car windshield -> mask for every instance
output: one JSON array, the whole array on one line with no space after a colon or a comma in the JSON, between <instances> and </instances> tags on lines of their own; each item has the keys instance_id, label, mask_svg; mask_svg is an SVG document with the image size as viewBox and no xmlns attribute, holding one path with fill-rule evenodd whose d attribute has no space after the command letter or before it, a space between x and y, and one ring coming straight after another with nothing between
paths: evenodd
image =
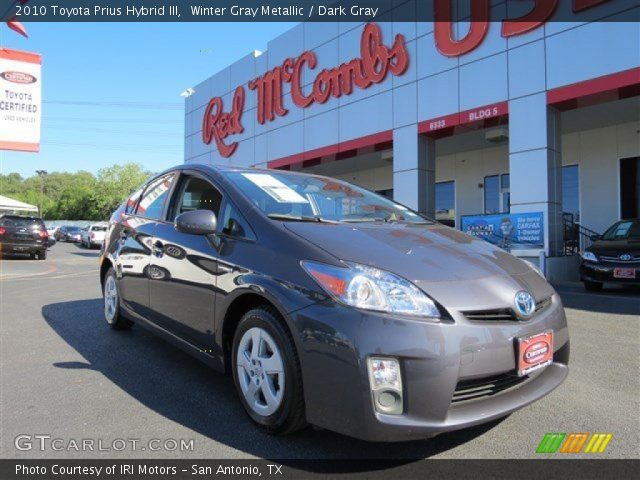
<instances>
[{"instance_id":1,"label":"car windshield","mask_svg":"<svg viewBox=\"0 0 640 480\"><path fill-rule=\"evenodd\" d=\"M605 240L640 240L640 220L633 221L622 221L615 224L606 231L602 237Z\"/></svg>"},{"instance_id":2,"label":"car windshield","mask_svg":"<svg viewBox=\"0 0 640 480\"><path fill-rule=\"evenodd\" d=\"M371 222L382 221L387 222L432 223L431 221L401 205L352 184L324 177L283 172L242 172L235 171L224 173L255 205L271 218L280 220L303 221L350 222Z\"/></svg>"},{"instance_id":3,"label":"car windshield","mask_svg":"<svg viewBox=\"0 0 640 480\"><path fill-rule=\"evenodd\" d=\"M42 227L40 220L31 218L9 217L0 218L0 225L7 227L26 228Z\"/></svg>"},{"instance_id":4,"label":"car windshield","mask_svg":"<svg viewBox=\"0 0 640 480\"><path fill-rule=\"evenodd\" d=\"M77 232L81 230L81 228L79 227L68 227L65 229L69 232Z\"/></svg>"},{"instance_id":5,"label":"car windshield","mask_svg":"<svg viewBox=\"0 0 640 480\"><path fill-rule=\"evenodd\" d=\"M106 231L107 229L107 227L103 226L93 226L92 228L91 226L91 231Z\"/></svg>"}]
</instances>

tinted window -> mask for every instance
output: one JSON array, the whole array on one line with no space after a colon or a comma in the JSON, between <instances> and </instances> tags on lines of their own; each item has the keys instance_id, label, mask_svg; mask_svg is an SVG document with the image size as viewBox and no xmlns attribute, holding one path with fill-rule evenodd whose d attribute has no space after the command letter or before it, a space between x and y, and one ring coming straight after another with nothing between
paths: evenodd
<instances>
[{"instance_id":1,"label":"tinted window","mask_svg":"<svg viewBox=\"0 0 640 480\"><path fill-rule=\"evenodd\" d=\"M106 231L107 229L107 227L103 226L94 226L89 229L92 231Z\"/></svg>"},{"instance_id":2,"label":"tinted window","mask_svg":"<svg viewBox=\"0 0 640 480\"><path fill-rule=\"evenodd\" d=\"M0 225L9 227L24 228L43 227L44 225L42 221L38 219L27 218L13 217L2 217L0 220Z\"/></svg>"},{"instance_id":3,"label":"tinted window","mask_svg":"<svg viewBox=\"0 0 640 480\"><path fill-rule=\"evenodd\" d=\"M134 212L138 199L139 199L142 192L142 188L134 192L127 200L125 206L125 214L130 214Z\"/></svg>"},{"instance_id":4,"label":"tinted window","mask_svg":"<svg viewBox=\"0 0 640 480\"><path fill-rule=\"evenodd\" d=\"M175 174L168 174L152 181L147 187L136 209L136 214L146 218L158 220L162 219L163 209L166 198L175 177Z\"/></svg>"},{"instance_id":5,"label":"tinted window","mask_svg":"<svg viewBox=\"0 0 640 480\"><path fill-rule=\"evenodd\" d=\"M574 221L578 223L580 222L579 211L579 169L578 165L571 165L562 168L562 204L563 212L572 214Z\"/></svg>"},{"instance_id":6,"label":"tinted window","mask_svg":"<svg viewBox=\"0 0 640 480\"><path fill-rule=\"evenodd\" d=\"M219 225L221 225L221 230L224 234L235 237L254 240L255 236L252 229L234 204L227 201L224 206L222 214L219 219Z\"/></svg>"},{"instance_id":7,"label":"tinted window","mask_svg":"<svg viewBox=\"0 0 640 480\"><path fill-rule=\"evenodd\" d=\"M451 220L455 219L455 181L449 181L447 182L442 182L436 183L435 187L436 217L437 220Z\"/></svg>"},{"instance_id":8,"label":"tinted window","mask_svg":"<svg viewBox=\"0 0 640 480\"><path fill-rule=\"evenodd\" d=\"M198 177L188 177L185 181L183 189L175 213L176 216L187 211L198 210L212 210L218 217L222 200L222 196L218 190L210 183Z\"/></svg>"},{"instance_id":9,"label":"tinted window","mask_svg":"<svg viewBox=\"0 0 640 480\"><path fill-rule=\"evenodd\" d=\"M500 196L499 175L485 177L484 182L484 213L489 214L500 213Z\"/></svg>"}]
</instances>

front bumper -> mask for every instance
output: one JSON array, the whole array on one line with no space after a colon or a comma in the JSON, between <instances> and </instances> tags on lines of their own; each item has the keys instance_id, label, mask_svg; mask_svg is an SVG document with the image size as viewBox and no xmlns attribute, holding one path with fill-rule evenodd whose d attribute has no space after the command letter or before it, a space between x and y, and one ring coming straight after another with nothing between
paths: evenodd
<instances>
[{"instance_id":1,"label":"front bumper","mask_svg":"<svg viewBox=\"0 0 640 480\"><path fill-rule=\"evenodd\" d=\"M569 338L564 312L559 297L554 293L551 305L528 321L507 321L503 322L469 321L461 314L453 314L453 321L434 323L413 318L360 311L330 302L313 305L293 313L291 318L297 334L295 339L300 353L308 421L312 424L368 441L398 441L428 438L443 432L465 428L500 418L545 396L562 383L568 374ZM549 329L554 330L554 359L552 364L523 382L493 395L466 401L452 402L458 383L493 377L514 372L516 368L515 338L537 334ZM398 358L401 363L404 402L403 415L382 414L375 411L368 378L367 357L372 355Z\"/></svg>"},{"instance_id":2,"label":"front bumper","mask_svg":"<svg viewBox=\"0 0 640 480\"><path fill-rule=\"evenodd\" d=\"M580 275L581 281L587 281L599 283L608 282L626 284L640 284L640 265L636 264L623 263L603 262L596 263L583 261L580 266ZM614 270L617 268L628 268L635 269L635 278L618 278L614 277Z\"/></svg>"}]
</instances>

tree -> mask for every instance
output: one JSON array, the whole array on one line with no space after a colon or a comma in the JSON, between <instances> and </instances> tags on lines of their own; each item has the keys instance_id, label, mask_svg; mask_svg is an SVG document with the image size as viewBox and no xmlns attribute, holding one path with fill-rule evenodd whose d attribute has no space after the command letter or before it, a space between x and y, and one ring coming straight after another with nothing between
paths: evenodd
<instances>
[{"instance_id":1,"label":"tree","mask_svg":"<svg viewBox=\"0 0 640 480\"><path fill-rule=\"evenodd\" d=\"M41 178L36 175L25 179L16 173L0 174L0 194L35 205L42 203L42 213L44 218L50 220L60 219L71 220L104 220L137 188L151 175L139 164L128 163L121 165L116 165L100 170L96 176L86 171L70 172L52 172Z\"/></svg>"},{"instance_id":2,"label":"tree","mask_svg":"<svg viewBox=\"0 0 640 480\"><path fill-rule=\"evenodd\" d=\"M100 218L108 218L115 209L137 188L150 176L149 172L145 171L141 165L134 163L128 163L123 165L115 165L100 170L97 175L95 192L93 197L94 203L93 207Z\"/></svg>"}]
</instances>

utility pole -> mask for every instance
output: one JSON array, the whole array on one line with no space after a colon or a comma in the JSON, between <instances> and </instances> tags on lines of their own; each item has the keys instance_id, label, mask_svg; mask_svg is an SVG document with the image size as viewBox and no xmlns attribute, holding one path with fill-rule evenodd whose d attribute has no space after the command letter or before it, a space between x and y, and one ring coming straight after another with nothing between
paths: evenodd
<instances>
[{"instance_id":1,"label":"utility pole","mask_svg":"<svg viewBox=\"0 0 640 480\"><path fill-rule=\"evenodd\" d=\"M45 170L36 170L36 174L40 177L41 182L40 197L39 214L42 218L43 213L42 209L43 209L44 186L44 184L45 176L49 173Z\"/></svg>"}]
</instances>

